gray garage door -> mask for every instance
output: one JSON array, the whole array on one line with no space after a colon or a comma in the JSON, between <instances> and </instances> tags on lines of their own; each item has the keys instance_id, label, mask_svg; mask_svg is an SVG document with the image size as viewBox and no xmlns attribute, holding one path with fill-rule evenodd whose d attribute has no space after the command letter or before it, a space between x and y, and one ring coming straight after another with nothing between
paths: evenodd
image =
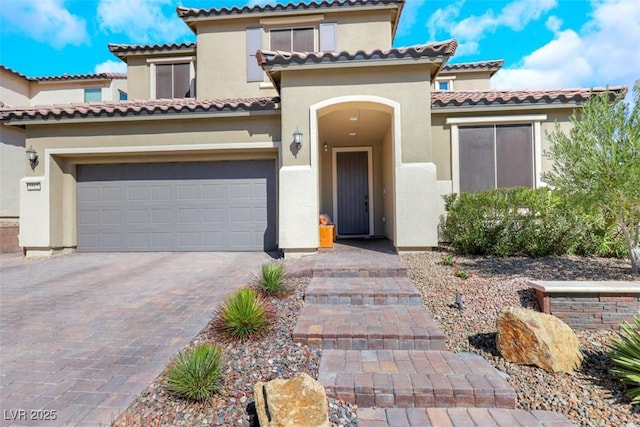
<instances>
[{"instance_id":1,"label":"gray garage door","mask_svg":"<svg viewBox=\"0 0 640 427\"><path fill-rule=\"evenodd\" d=\"M274 250L276 246L276 207L275 160L256 160L252 161L237 161L88 165L78 165L77 197L78 251L91 252L139 251L237 251Z\"/></svg>"}]
</instances>

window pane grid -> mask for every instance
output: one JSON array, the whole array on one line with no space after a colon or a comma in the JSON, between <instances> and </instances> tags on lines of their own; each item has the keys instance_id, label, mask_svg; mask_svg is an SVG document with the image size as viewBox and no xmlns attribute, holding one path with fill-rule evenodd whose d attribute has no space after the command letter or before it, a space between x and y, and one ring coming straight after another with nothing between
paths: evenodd
<instances>
[{"instance_id":1,"label":"window pane grid","mask_svg":"<svg viewBox=\"0 0 640 427\"><path fill-rule=\"evenodd\" d=\"M458 131L459 141L460 191L477 191L520 186L534 188L534 169L533 165L534 157L533 132L532 124L518 125L461 126Z\"/></svg>"},{"instance_id":2,"label":"window pane grid","mask_svg":"<svg viewBox=\"0 0 640 427\"><path fill-rule=\"evenodd\" d=\"M314 37L314 28L290 28L288 29L279 29L270 31L270 42L272 50L290 51L311 52L315 50Z\"/></svg>"},{"instance_id":3,"label":"window pane grid","mask_svg":"<svg viewBox=\"0 0 640 427\"><path fill-rule=\"evenodd\" d=\"M169 98L186 98L191 97L190 90L190 63L181 63L177 64L156 64L156 99Z\"/></svg>"}]
</instances>

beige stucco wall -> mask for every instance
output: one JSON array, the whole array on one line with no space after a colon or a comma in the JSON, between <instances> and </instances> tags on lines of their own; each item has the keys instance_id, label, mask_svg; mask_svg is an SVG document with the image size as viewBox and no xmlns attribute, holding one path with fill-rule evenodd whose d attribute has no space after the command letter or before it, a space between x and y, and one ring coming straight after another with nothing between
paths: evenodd
<instances>
[{"instance_id":1,"label":"beige stucco wall","mask_svg":"<svg viewBox=\"0 0 640 427\"><path fill-rule=\"evenodd\" d=\"M359 50L370 51L377 49L385 50L391 48L393 42L392 37L391 10L375 10L373 11L361 11L356 14L352 13L343 13L327 14L325 19L329 22L335 22L338 24L336 29L337 45L337 51L355 52Z\"/></svg>"},{"instance_id":2,"label":"beige stucco wall","mask_svg":"<svg viewBox=\"0 0 640 427\"><path fill-rule=\"evenodd\" d=\"M264 30L263 39L263 49L270 49L269 29L303 26L315 28L315 47L319 49L318 22L304 22L304 15L300 17L300 23L266 25L256 17L203 22L197 25L198 60L197 65L197 97L203 99L264 96L276 96L276 91L269 87L270 81L266 75L263 82L246 82L246 28L251 27L262 26ZM324 15L324 22L337 22L336 36L338 49L353 52L360 50L389 49L392 45L391 33L390 10L383 9L372 11L363 11L356 13L310 13L311 16Z\"/></svg>"},{"instance_id":3,"label":"beige stucco wall","mask_svg":"<svg viewBox=\"0 0 640 427\"><path fill-rule=\"evenodd\" d=\"M126 79L115 79L113 80L102 80L98 81L92 80L63 81L47 82L32 82L30 93L31 98L30 105L46 105L70 103L80 103L84 102L84 89L97 88L101 89L102 101L116 101L119 99L118 88L126 92L127 88L127 84Z\"/></svg>"},{"instance_id":4,"label":"beige stucco wall","mask_svg":"<svg viewBox=\"0 0 640 427\"><path fill-rule=\"evenodd\" d=\"M308 70L301 70L282 73L282 110L283 160L285 165L301 165L310 163L310 149L308 144L303 145L302 151L296 155L288 148L289 138L298 127L305 135L309 135L309 110L311 105L334 98L351 95L367 95L381 97L401 104L402 144L402 162L431 161L431 136L429 94L429 73L426 65L406 65L408 66L364 68Z\"/></svg>"},{"instance_id":5,"label":"beige stucco wall","mask_svg":"<svg viewBox=\"0 0 640 427\"><path fill-rule=\"evenodd\" d=\"M391 126L384 136L382 144L382 158L383 178L382 182L383 188L383 208L384 236L392 241L395 241L395 221L394 198L394 189L393 138Z\"/></svg>"},{"instance_id":6,"label":"beige stucco wall","mask_svg":"<svg viewBox=\"0 0 640 427\"><path fill-rule=\"evenodd\" d=\"M25 79L15 75L12 73L0 70L0 101L6 105L13 106L29 105L29 82Z\"/></svg>"},{"instance_id":7,"label":"beige stucco wall","mask_svg":"<svg viewBox=\"0 0 640 427\"><path fill-rule=\"evenodd\" d=\"M146 61L146 57L131 57L127 59L127 92L129 101L130 100L150 99L150 68Z\"/></svg>"},{"instance_id":8,"label":"beige stucco wall","mask_svg":"<svg viewBox=\"0 0 640 427\"><path fill-rule=\"evenodd\" d=\"M0 183L0 221L19 217L19 180L25 175L27 163L25 155L24 136L24 131L19 128L12 128L0 123Z\"/></svg>"},{"instance_id":9,"label":"beige stucco wall","mask_svg":"<svg viewBox=\"0 0 640 427\"><path fill-rule=\"evenodd\" d=\"M21 206L28 214L21 218L21 225L34 232L21 233L20 240L21 246L34 249L68 248L76 246L76 164L97 163L230 160L263 158L276 159L279 136L279 115L260 115L252 117L234 117L185 120L178 124L171 120L89 123L31 126L27 127L27 143L33 146L39 154L40 164L22 180L20 191L22 195ZM41 182L42 188L39 192L26 192L26 182ZM33 212L49 212L44 217L41 213L37 219L41 224L37 226ZM252 144L271 143L256 149L246 148ZM243 144L243 149L234 149L233 144ZM182 132L187 127L190 132Z\"/></svg>"},{"instance_id":10,"label":"beige stucco wall","mask_svg":"<svg viewBox=\"0 0 640 427\"><path fill-rule=\"evenodd\" d=\"M25 156L24 133L23 129L8 127L0 123L0 221L13 221L19 216L19 180L25 174L26 162ZM0 101L6 105L13 106L20 106L29 105L29 82L25 79L0 69Z\"/></svg>"},{"instance_id":11,"label":"beige stucco wall","mask_svg":"<svg viewBox=\"0 0 640 427\"><path fill-rule=\"evenodd\" d=\"M197 64L197 97L201 99L270 96L275 96L277 92L273 89L260 89L260 82L246 82L246 28L260 25L257 17L252 19L242 19L199 24L197 30L198 57ZM265 74L264 83L269 82Z\"/></svg>"}]
</instances>

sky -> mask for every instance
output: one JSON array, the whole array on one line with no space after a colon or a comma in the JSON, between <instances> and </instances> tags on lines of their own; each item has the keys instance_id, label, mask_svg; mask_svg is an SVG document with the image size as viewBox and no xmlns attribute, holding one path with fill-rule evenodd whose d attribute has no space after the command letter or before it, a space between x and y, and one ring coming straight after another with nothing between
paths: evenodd
<instances>
[{"instance_id":1,"label":"sky","mask_svg":"<svg viewBox=\"0 0 640 427\"><path fill-rule=\"evenodd\" d=\"M393 47L399 47L455 38L460 45L450 63L504 59L504 68L492 78L492 88L537 89L609 86L625 85L631 88L640 77L640 0L407 0ZM144 44L195 41L195 36L174 11L178 5L202 8L239 6L272 3L277 1L243 0L0 0L0 63L30 77L105 72L126 72L126 65L108 51L107 43Z\"/></svg>"}]
</instances>

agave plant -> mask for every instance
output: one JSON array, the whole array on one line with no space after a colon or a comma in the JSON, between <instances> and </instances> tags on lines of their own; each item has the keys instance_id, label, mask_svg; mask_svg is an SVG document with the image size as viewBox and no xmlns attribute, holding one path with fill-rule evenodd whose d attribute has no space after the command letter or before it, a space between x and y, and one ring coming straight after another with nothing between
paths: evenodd
<instances>
[{"instance_id":1,"label":"agave plant","mask_svg":"<svg viewBox=\"0 0 640 427\"><path fill-rule=\"evenodd\" d=\"M263 299L253 289L247 288L243 288L225 300L221 305L218 311L218 319L216 323L216 328L226 336L233 339L244 339L264 333L271 327L273 314Z\"/></svg>"},{"instance_id":2,"label":"agave plant","mask_svg":"<svg viewBox=\"0 0 640 427\"><path fill-rule=\"evenodd\" d=\"M190 349L181 352L173 361L169 367L165 377L165 385L169 391L179 396L196 401L203 401L212 395L218 388L221 378L222 356L221 351L219 347L210 343L201 343Z\"/></svg>"},{"instance_id":3,"label":"agave plant","mask_svg":"<svg viewBox=\"0 0 640 427\"><path fill-rule=\"evenodd\" d=\"M640 314L633 318L633 324L625 323L620 325L619 337L612 339L610 344L611 352L610 356L614 365L610 372L628 386L626 394L636 404L640 403Z\"/></svg>"},{"instance_id":4,"label":"agave plant","mask_svg":"<svg viewBox=\"0 0 640 427\"><path fill-rule=\"evenodd\" d=\"M262 265L261 272L261 276L256 278L256 288L263 294L271 296L280 297L286 294L288 290L284 283L285 265L280 262L271 262Z\"/></svg>"}]
</instances>

